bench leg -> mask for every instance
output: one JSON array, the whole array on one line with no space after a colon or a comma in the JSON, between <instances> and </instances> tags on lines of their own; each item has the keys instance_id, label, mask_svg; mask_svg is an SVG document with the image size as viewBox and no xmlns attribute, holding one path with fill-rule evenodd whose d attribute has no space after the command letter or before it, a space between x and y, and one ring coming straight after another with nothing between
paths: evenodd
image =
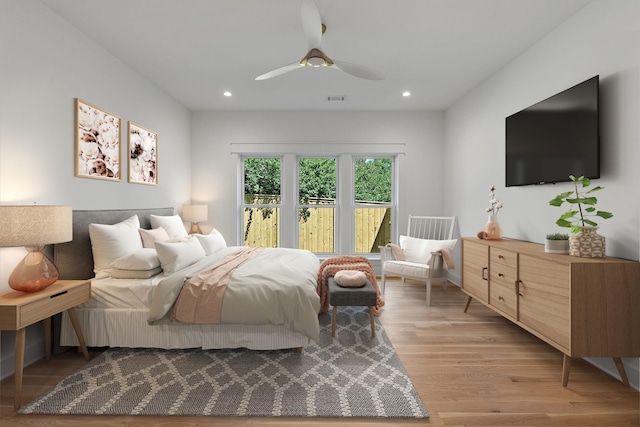
<instances>
[{"instance_id":1,"label":"bench leg","mask_svg":"<svg viewBox=\"0 0 640 427\"><path fill-rule=\"evenodd\" d=\"M375 324L373 307L371 305L369 308L370 321L371 327L371 335L373 339L376 335L375 328Z\"/></svg>"},{"instance_id":2,"label":"bench leg","mask_svg":"<svg viewBox=\"0 0 640 427\"><path fill-rule=\"evenodd\" d=\"M332 337L335 337L336 326L337 312L337 306L332 306L333 310L332 317Z\"/></svg>"}]
</instances>

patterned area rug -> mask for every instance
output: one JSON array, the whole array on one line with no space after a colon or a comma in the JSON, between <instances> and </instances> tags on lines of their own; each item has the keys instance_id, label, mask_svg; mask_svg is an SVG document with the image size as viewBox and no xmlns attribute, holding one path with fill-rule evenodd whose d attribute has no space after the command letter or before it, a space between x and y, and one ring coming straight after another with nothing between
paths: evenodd
<instances>
[{"instance_id":1,"label":"patterned area rug","mask_svg":"<svg viewBox=\"0 0 640 427\"><path fill-rule=\"evenodd\" d=\"M336 337L332 340L330 314L320 314L321 341L305 348L301 354L294 351L213 350L109 349L43 395L18 411L22 414L97 414L120 415L183 415L320 417L427 418L428 414L380 323L376 318L376 338L370 338L368 307L341 307L338 313Z\"/></svg>"}]
</instances>

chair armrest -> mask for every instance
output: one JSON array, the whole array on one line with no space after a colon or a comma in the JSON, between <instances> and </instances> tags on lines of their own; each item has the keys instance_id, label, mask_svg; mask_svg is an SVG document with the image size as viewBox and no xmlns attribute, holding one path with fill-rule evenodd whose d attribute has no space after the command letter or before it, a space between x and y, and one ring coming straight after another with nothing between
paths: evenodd
<instances>
[{"instance_id":1,"label":"chair armrest","mask_svg":"<svg viewBox=\"0 0 640 427\"><path fill-rule=\"evenodd\" d=\"M390 247L385 245L386 246L379 246L381 257L381 265L384 265L384 262L392 260L395 260L395 258L392 251Z\"/></svg>"},{"instance_id":2,"label":"chair armrest","mask_svg":"<svg viewBox=\"0 0 640 427\"><path fill-rule=\"evenodd\" d=\"M431 277L442 277L447 275L447 272L443 258L442 252L436 251L438 252L431 252L431 257L428 263Z\"/></svg>"}]
</instances>

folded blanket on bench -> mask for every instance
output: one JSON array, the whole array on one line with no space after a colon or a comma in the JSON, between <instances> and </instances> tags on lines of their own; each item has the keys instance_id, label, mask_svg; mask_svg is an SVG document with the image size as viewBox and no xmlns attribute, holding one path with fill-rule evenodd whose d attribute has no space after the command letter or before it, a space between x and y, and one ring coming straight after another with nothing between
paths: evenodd
<instances>
[{"instance_id":1,"label":"folded blanket on bench","mask_svg":"<svg viewBox=\"0 0 640 427\"><path fill-rule=\"evenodd\" d=\"M335 276L335 273L342 270L354 270L364 272L370 282L376 291L377 297L377 303L373 310L375 316L381 315L381 308L385 304L381 297L381 293L377 283L375 273L371 264L367 258L360 256L350 256L346 255L334 257L327 259L320 264L318 274L317 290L321 303L321 312L327 312L329 308L329 300L328 281L329 277Z\"/></svg>"}]
</instances>

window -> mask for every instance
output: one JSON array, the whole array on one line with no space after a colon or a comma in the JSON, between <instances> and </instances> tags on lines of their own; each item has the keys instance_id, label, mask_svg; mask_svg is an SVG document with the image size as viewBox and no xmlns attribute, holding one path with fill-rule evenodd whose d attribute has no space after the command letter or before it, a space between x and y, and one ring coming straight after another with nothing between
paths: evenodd
<instances>
[{"instance_id":1,"label":"window","mask_svg":"<svg viewBox=\"0 0 640 427\"><path fill-rule=\"evenodd\" d=\"M254 247L280 247L281 240L280 235L280 216L282 195L281 188L281 158L244 158L243 163L243 215L244 245Z\"/></svg>"},{"instance_id":2,"label":"window","mask_svg":"<svg viewBox=\"0 0 640 427\"><path fill-rule=\"evenodd\" d=\"M391 241L392 187L392 168L393 162L391 158L355 158L354 165L354 228L353 232L355 253L360 254L379 253L379 246L385 245Z\"/></svg>"},{"instance_id":3,"label":"window","mask_svg":"<svg viewBox=\"0 0 640 427\"><path fill-rule=\"evenodd\" d=\"M395 156L375 157L342 154L334 156L305 156L291 153L276 157L241 157L243 233L245 245L257 247L295 247L321 254L356 254L365 256L379 252L378 247L391 241L393 219L396 210L395 179Z\"/></svg>"},{"instance_id":4,"label":"window","mask_svg":"<svg viewBox=\"0 0 640 427\"><path fill-rule=\"evenodd\" d=\"M316 253L336 253L335 237L337 228L336 215L337 162L335 158L298 158L298 178L297 182L298 190L298 248L306 249Z\"/></svg>"}]
</instances>

